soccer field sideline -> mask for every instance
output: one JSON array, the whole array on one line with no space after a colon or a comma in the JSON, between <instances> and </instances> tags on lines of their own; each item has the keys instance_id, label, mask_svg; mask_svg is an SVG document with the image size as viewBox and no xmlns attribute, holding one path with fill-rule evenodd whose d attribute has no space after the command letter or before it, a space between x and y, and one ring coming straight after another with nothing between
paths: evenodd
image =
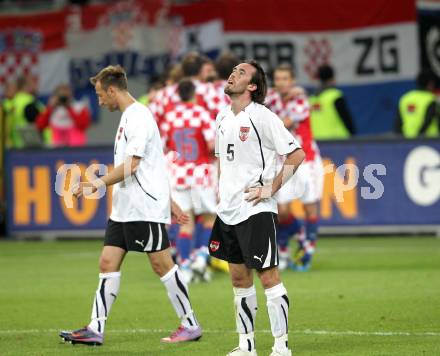
<instances>
[{"instance_id":1,"label":"soccer field sideline","mask_svg":"<svg viewBox=\"0 0 440 356\"><path fill-rule=\"evenodd\" d=\"M354 331L350 330L344 331L318 330L311 330L307 329L305 330L289 330L289 334L320 335L342 335L365 336L435 336L433 337L440 336L440 332L433 332L431 331L423 332L387 331L374 331L370 332L364 331ZM175 330L168 329L113 329L105 331L106 333L123 334L138 333L153 334L157 333L162 334L166 334ZM21 330L17 329L18 330L0 330L0 334L22 334L45 333L57 333L61 330L55 329L25 329ZM203 333L222 334L227 333L236 335L236 330L225 330L203 329ZM254 333L266 334L271 333L271 330L255 330Z\"/></svg>"}]
</instances>

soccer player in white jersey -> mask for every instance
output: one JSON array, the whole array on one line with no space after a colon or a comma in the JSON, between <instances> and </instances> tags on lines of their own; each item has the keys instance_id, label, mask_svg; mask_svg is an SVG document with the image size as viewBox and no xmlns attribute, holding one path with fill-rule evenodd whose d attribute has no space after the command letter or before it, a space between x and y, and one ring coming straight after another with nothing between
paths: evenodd
<instances>
[{"instance_id":1,"label":"soccer player in white jersey","mask_svg":"<svg viewBox=\"0 0 440 356\"><path fill-rule=\"evenodd\" d=\"M296 174L289 182L284 185L278 194L279 228L278 240L280 251L280 270L284 269L288 266L290 259L290 252L288 247L289 237L301 231L298 222L290 211L290 204L293 199L298 199L303 203L305 215L304 228L298 236L298 248L295 260L295 268L300 271L309 270L315 249L317 237L319 216L319 202L322 196L323 184L323 166L319 149L313 138L310 121L310 106L304 89L296 85L294 72L291 66L283 63L274 70L274 81L275 89L269 90L266 100L266 105L283 120L284 125L290 130L300 143L306 155L304 162L299 168Z\"/></svg>"},{"instance_id":2,"label":"soccer player in white jersey","mask_svg":"<svg viewBox=\"0 0 440 356\"><path fill-rule=\"evenodd\" d=\"M281 188L283 183L293 175L303 160L305 155L295 139L285 128L282 122L276 115L263 105L267 89L265 73L257 62L249 61L238 65L234 68L227 82L225 92L230 96L232 104L218 114L216 122L216 137L215 152L219 159L219 204L217 208L217 217L210 240L209 250L212 256L228 261L234 294L236 324L239 335L239 346L230 352L229 355L256 355L254 335L257 306L256 290L253 281L253 270L255 270L265 290L268 312L274 341L271 356L283 356L292 355L288 345L288 321L289 301L286 289L281 281L278 269L278 252L276 239L277 223L277 202L273 195ZM277 155L286 155L286 160L280 172L276 173Z\"/></svg>"},{"instance_id":3,"label":"soccer player in white jersey","mask_svg":"<svg viewBox=\"0 0 440 356\"><path fill-rule=\"evenodd\" d=\"M170 223L170 210L182 221L186 221L181 211L173 202L170 209L170 194L167 174L158 127L149 110L133 98L127 90L127 79L124 69L119 66L108 66L90 79L96 90L100 105L112 111L118 110L123 112L116 135L114 150L114 169L108 174L91 182L80 182L74 189L74 195L79 196L95 192L102 187L113 185L112 211L106 230L104 244L99 263L100 270L98 287L95 296L90 324L81 329L70 332L61 332L60 336L66 341L100 346L103 342L105 325L113 303L118 296L121 274L120 269L125 256L129 250L146 253L153 269L165 286L170 301L181 321L179 328L168 337L164 338L160 341L171 343L183 341L198 340L201 336L201 328L195 316L189 299L188 288L178 267L171 259L167 234L165 224Z\"/></svg>"}]
</instances>

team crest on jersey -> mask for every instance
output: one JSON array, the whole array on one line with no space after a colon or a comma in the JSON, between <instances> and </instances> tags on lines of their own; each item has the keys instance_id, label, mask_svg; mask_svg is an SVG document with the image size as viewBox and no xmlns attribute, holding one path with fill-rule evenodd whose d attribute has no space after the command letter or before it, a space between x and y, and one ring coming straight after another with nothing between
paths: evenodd
<instances>
[{"instance_id":1,"label":"team crest on jersey","mask_svg":"<svg viewBox=\"0 0 440 356\"><path fill-rule=\"evenodd\" d=\"M220 242L218 241L213 241L215 240L211 241L209 247L212 252L214 252L218 250L220 245Z\"/></svg>"},{"instance_id":2,"label":"team crest on jersey","mask_svg":"<svg viewBox=\"0 0 440 356\"><path fill-rule=\"evenodd\" d=\"M240 127L240 131L239 136L240 140L244 142L245 141L246 141L249 135L250 129L250 127Z\"/></svg>"},{"instance_id":3,"label":"team crest on jersey","mask_svg":"<svg viewBox=\"0 0 440 356\"><path fill-rule=\"evenodd\" d=\"M120 127L117 139L119 140L117 141L119 141L123 132L123 127Z\"/></svg>"}]
</instances>

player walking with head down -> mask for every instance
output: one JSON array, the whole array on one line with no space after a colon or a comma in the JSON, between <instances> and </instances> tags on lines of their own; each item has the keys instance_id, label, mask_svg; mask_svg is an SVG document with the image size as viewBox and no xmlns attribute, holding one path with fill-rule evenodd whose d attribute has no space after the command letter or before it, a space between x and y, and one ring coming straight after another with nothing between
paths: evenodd
<instances>
[{"instance_id":1,"label":"player walking with head down","mask_svg":"<svg viewBox=\"0 0 440 356\"><path fill-rule=\"evenodd\" d=\"M108 66L91 79L99 99L99 104L112 111L119 110L122 114L115 141L114 152L114 170L108 174L91 182L81 182L74 190L75 196L81 196L87 190L94 192L101 187L113 185L112 211L106 230L104 244L100 259L99 285L95 295L90 323L84 328L71 332L61 332L60 336L70 342L98 345L103 343L105 324L113 303L118 295L121 275L120 268L127 252L134 251L146 253L153 269L165 286L171 303L181 321L181 326L172 334L160 341L165 342L175 342L195 340L201 338L201 330L190 303L187 286L177 265L173 263L169 250L169 244L165 224L170 223L170 195L165 163L158 128L149 110L133 98L127 90L127 81L125 72L121 66ZM171 202L171 210L178 220L188 220L177 205Z\"/></svg>"},{"instance_id":2,"label":"player walking with head down","mask_svg":"<svg viewBox=\"0 0 440 356\"><path fill-rule=\"evenodd\" d=\"M272 334L275 338L272 355L291 355L288 345L288 317L289 301L286 290L281 281L277 266L278 260L276 237L277 203L274 195L286 180L292 176L305 157L304 153L294 138L285 128L281 120L263 105L267 89L265 73L257 62L251 61L240 64L234 68L225 88L225 93L230 96L232 104L220 112L216 121L216 144L215 151L220 163L218 218L215 223L209 245L212 256L228 261L234 293L236 323L239 336L239 346L228 355L256 355L254 336L254 326L257 307L256 291L253 282L253 269L255 269L265 291ZM276 169L277 155L287 155L282 170L277 174Z\"/></svg>"}]
</instances>

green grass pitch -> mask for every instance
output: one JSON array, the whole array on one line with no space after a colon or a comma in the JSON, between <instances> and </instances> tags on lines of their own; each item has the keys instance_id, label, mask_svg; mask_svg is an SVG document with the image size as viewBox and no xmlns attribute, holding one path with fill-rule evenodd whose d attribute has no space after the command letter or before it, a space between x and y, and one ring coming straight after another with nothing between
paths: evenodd
<instances>
[{"instance_id":1,"label":"green grass pitch","mask_svg":"<svg viewBox=\"0 0 440 356\"><path fill-rule=\"evenodd\" d=\"M82 327L88 322L94 293L98 280L98 259L101 243L96 241L84 242L0 242L0 355L224 355L238 344L233 315L232 291L227 274L215 274L213 283L191 285L190 293L195 311L205 331L201 341L177 345L161 345L159 339L177 326L177 320L166 296L164 287L152 272L144 255L132 253L128 255L122 270L121 290L107 324L105 342L102 347L62 344L57 334L58 330ZM307 273L283 272L282 277L291 298L289 341L297 355L440 355L440 240L432 238L350 238L329 239L321 238L313 269ZM259 307L256 323L256 342L259 355L269 355L273 340L270 333L264 294L257 280Z\"/></svg>"}]
</instances>

